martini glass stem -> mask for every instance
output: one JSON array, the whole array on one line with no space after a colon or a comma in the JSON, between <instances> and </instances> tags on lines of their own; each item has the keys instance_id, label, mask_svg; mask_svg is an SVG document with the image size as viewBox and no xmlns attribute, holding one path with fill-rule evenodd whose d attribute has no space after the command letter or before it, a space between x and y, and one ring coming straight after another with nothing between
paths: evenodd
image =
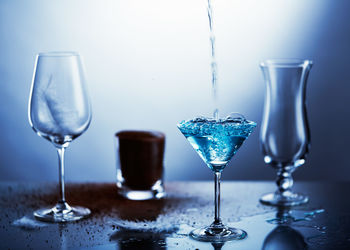
<instances>
[{"instance_id":1,"label":"martini glass stem","mask_svg":"<svg viewBox=\"0 0 350 250\"><path fill-rule=\"evenodd\" d=\"M220 184L221 172L216 171L215 174L215 202L214 200L215 206L215 215L214 224L221 224L220 213Z\"/></svg>"}]
</instances>

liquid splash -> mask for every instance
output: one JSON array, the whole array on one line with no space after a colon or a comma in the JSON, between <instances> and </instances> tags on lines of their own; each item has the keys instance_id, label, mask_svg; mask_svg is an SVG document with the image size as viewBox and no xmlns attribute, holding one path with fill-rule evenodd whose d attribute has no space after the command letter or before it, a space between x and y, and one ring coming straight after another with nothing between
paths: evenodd
<instances>
[{"instance_id":1,"label":"liquid splash","mask_svg":"<svg viewBox=\"0 0 350 250\"><path fill-rule=\"evenodd\" d=\"M279 214L277 214L276 218L270 219L267 220L268 223L275 224L286 224L294 222L305 221L311 221L315 216L324 212L326 211L323 209L316 209L318 210L308 211L299 211L295 210L291 211L287 211L279 212ZM323 227L319 227L320 230Z\"/></svg>"},{"instance_id":2,"label":"liquid splash","mask_svg":"<svg viewBox=\"0 0 350 250\"><path fill-rule=\"evenodd\" d=\"M219 110L216 108L214 111L213 116L216 121L220 120L219 119Z\"/></svg>"}]
</instances>

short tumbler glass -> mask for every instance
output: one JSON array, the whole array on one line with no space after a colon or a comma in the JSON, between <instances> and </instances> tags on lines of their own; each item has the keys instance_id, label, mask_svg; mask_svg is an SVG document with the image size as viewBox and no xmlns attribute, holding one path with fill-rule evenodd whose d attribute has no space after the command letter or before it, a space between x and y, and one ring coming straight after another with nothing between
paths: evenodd
<instances>
[{"instance_id":1,"label":"short tumbler glass","mask_svg":"<svg viewBox=\"0 0 350 250\"><path fill-rule=\"evenodd\" d=\"M163 198L165 195L163 184L163 174L164 170L163 165L164 150L165 144L165 136L163 133L156 131L141 131L129 130L116 133L117 172L117 181L118 193L125 198L132 200L146 200Z\"/></svg>"}]
</instances>

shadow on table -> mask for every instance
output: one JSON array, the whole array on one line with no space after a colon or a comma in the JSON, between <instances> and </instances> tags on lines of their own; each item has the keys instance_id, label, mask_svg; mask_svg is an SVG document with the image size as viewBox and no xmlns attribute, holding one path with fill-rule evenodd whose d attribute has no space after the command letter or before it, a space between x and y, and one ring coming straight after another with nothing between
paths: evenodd
<instances>
[{"instance_id":1,"label":"shadow on table","mask_svg":"<svg viewBox=\"0 0 350 250\"><path fill-rule=\"evenodd\" d=\"M178 228L174 221L178 221L173 217L167 217L167 214L176 211L181 211L178 213L184 213L189 209L193 209L193 204L197 204L201 197L193 197L179 193L173 193L164 199L158 200L134 201L125 199L117 195L117 186L113 183L103 183L71 184L68 183L66 189L66 199L69 204L73 206L81 206L88 207L92 212L91 216L87 220L93 220L98 223L106 223L105 218L108 218L107 227L113 227L118 230L108 237L113 242L121 249L167 249L167 244L166 239L176 232ZM35 199L37 204L54 205L58 198L58 191L54 188L48 192L38 195ZM143 222L146 224L149 222L154 223L149 227L145 229L138 229ZM214 244L214 249L221 249L221 244ZM149 231L153 224L157 226ZM123 225L120 223L126 223L127 226ZM158 226L158 221L162 224ZM162 229L163 225L165 229Z\"/></svg>"},{"instance_id":2,"label":"shadow on table","mask_svg":"<svg viewBox=\"0 0 350 250\"><path fill-rule=\"evenodd\" d=\"M87 184L67 184L66 193L66 199L69 204L74 206L75 205L87 207L92 211L92 215L103 215L107 213L113 215L118 215L121 219L128 220L155 220L158 215L162 213L165 206L170 207L170 209L180 207L184 208L189 206L189 204L193 204L193 197L169 197L159 200L133 201L125 199L117 195L117 186L113 183L107 183L103 184L99 183L91 183ZM41 203L47 203L47 205L54 204L56 203L58 198L57 193L54 193L39 197Z\"/></svg>"}]
</instances>

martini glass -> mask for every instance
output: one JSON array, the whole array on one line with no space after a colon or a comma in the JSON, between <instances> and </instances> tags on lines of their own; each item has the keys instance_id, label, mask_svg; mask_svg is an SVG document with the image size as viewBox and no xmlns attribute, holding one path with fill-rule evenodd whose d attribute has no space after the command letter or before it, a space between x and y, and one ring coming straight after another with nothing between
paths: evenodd
<instances>
[{"instance_id":1,"label":"martini glass","mask_svg":"<svg viewBox=\"0 0 350 250\"><path fill-rule=\"evenodd\" d=\"M240 229L232 228L224 225L220 218L220 181L221 173L235 154L245 140L251 133L256 126L256 123L245 119L242 115L235 115L234 117L230 116L225 119L219 119L197 118L191 120L183 121L177 125L179 129L210 169L214 172L215 180L215 215L214 222L210 225L206 227L193 230L189 235L195 240L211 242L222 242L243 239L247 236L246 232Z\"/></svg>"}]
</instances>

